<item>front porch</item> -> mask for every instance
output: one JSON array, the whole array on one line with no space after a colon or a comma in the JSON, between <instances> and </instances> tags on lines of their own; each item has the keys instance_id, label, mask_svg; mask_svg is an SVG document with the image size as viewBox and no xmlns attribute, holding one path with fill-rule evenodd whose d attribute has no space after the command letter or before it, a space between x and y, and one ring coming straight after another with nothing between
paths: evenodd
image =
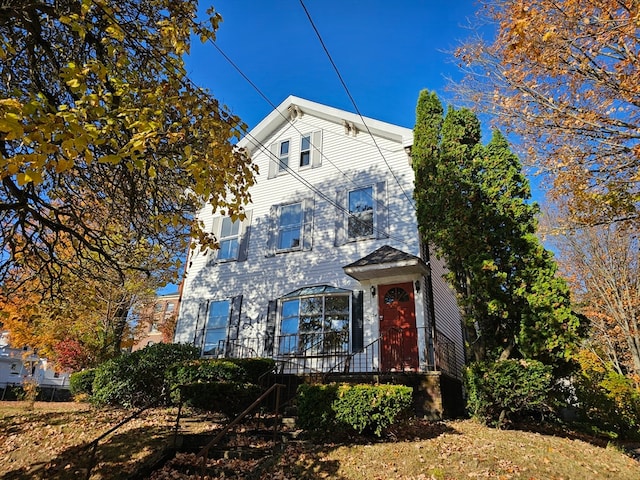
<instances>
[{"instance_id":1,"label":"front porch","mask_svg":"<svg viewBox=\"0 0 640 480\"><path fill-rule=\"evenodd\" d=\"M445 417L457 417L464 413L462 393L462 368L457 359L455 343L438 331L434 342L435 364L420 364L418 368L412 368L410 363L402 358L402 352L406 351L403 345L404 338L415 339L419 332L388 331L357 351L350 352L348 343L335 332L278 336L274 339L256 338L230 342L221 342L216 349L218 358L244 358L267 357L275 360L276 368L268 382L285 385L285 398L294 398L297 387L302 383L334 383L396 384L411 386L414 390L414 412L418 416L436 420ZM273 345L274 351L267 355L268 345Z\"/></svg>"}]
</instances>

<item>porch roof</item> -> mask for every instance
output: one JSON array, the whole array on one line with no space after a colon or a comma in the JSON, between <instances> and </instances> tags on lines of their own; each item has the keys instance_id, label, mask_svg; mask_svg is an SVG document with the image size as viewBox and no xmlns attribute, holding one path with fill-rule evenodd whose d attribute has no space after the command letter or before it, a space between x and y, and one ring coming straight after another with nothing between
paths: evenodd
<instances>
[{"instance_id":1,"label":"porch roof","mask_svg":"<svg viewBox=\"0 0 640 480\"><path fill-rule=\"evenodd\" d=\"M413 274L427 274L429 271L429 267L423 260L418 257L399 250L387 245L385 245L376 250L364 257L350 264L343 267L345 273L358 281L369 280L391 276Z\"/></svg>"}]
</instances>

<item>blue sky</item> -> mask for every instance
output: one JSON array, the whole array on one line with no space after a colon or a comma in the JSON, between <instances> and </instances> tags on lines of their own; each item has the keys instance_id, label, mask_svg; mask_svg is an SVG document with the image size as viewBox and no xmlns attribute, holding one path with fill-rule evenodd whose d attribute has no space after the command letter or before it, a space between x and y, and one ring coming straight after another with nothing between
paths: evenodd
<instances>
[{"instance_id":1,"label":"blue sky","mask_svg":"<svg viewBox=\"0 0 640 480\"><path fill-rule=\"evenodd\" d=\"M415 124L415 106L421 89L435 90L445 105L451 101L446 87L449 77L455 79L461 76L451 53L460 42L472 34L467 25L474 22L476 9L480 7L475 0L303 0L328 50L362 115L409 128ZM219 0L212 3L224 19L218 31L216 45L256 86L269 101L265 100L238 72L213 45L194 40L186 65L188 75L198 85L206 88L251 128L270 113L272 109L291 94L351 112L355 110L328 58L299 0ZM174 292L178 287L170 285L159 293ZM212 4L201 1L202 13Z\"/></svg>"},{"instance_id":2,"label":"blue sky","mask_svg":"<svg viewBox=\"0 0 640 480\"><path fill-rule=\"evenodd\" d=\"M457 77L459 72L450 53L461 40L469 36L470 32L465 26L474 19L477 3L471 0L341 0L304 0L306 6L361 113L369 117L411 128L415 119L415 107L420 89L435 90L447 104L446 76ZM212 3L223 18L216 44L244 73L273 104L277 105L290 94L353 112L353 107L318 39L299 0L222 0ZM195 40L187 65L188 75L199 85L207 88L252 128L272 110L272 106L248 83L210 43L202 44ZM201 2L203 12L211 3Z\"/></svg>"}]
</instances>

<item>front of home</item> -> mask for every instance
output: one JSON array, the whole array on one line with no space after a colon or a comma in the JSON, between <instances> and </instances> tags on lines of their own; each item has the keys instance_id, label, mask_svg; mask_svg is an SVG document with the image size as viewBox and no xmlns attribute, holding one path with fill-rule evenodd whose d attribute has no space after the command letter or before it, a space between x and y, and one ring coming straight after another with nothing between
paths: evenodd
<instances>
[{"instance_id":1,"label":"front of home","mask_svg":"<svg viewBox=\"0 0 640 480\"><path fill-rule=\"evenodd\" d=\"M204 357L271 357L290 373L318 372L377 373L441 371L458 379L464 359L460 317L453 292L443 279L444 267L419 240L412 193L414 181L410 152L413 138L410 130L295 97L289 97L238 143L249 152L260 173L251 191L252 203L245 207L246 219L234 222L228 217L204 207L199 217L220 242L220 250L204 252L194 248L189 257L174 341L199 346Z\"/></svg>"}]
</instances>

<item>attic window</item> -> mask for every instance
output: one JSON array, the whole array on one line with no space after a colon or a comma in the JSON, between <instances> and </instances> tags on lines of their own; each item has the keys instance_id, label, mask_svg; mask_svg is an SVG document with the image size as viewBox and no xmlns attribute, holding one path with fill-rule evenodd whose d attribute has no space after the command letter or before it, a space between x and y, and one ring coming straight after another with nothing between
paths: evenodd
<instances>
[{"instance_id":1,"label":"attic window","mask_svg":"<svg viewBox=\"0 0 640 480\"><path fill-rule=\"evenodd\" d=\"M300 156L300 162L299 167L306 167L310 165L311 153L311 135L305 135L301 137Z\"/></svg>"}]
</instances>

